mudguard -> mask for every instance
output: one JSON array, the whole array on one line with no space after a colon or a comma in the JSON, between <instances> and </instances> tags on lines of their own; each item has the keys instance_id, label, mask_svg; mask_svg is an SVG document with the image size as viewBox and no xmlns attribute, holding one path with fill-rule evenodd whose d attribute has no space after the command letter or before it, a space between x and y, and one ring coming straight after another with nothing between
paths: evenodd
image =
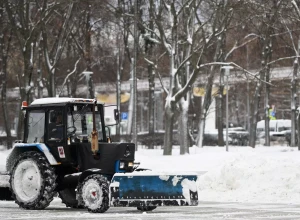
<instances>
[{"instance_id":1,"label":"mudguard","mask_svg":"<svg viewBox=\"0 0 300 220\"><path fill-rule=\"evenodd\" d=\"M13 200L12 197L12 195L9 187L10 187L9 181L10 177L11 176L7 173L3 173L5 172L1 173L0 174L0 200Z\"/></svg>"},{"instance_id":2,"label":"mudguard","mask_svg":"<svg viewBox=\"0 0 300 220\"><path fill-rule=\"evenodd\" d=\"M12 155L16 152L14 151L18 151L18 149L21 149L22 151L23 152L27 150L27 149L29 150L33 148L38 150L44 154L51 166L52 165L56 165L60 164L53 156L49 149L45 144L41 143L15 143L13 151L9 154Z\"/></svg>"},{"instance_id":3,"label":"mudguard","mask_svg":"<svg viewBox=\"0 0 300 220\"><path fill-rule=\"evenodd\" d=\"M113 177L110 175L105 174L101 169L93 168L92 169L88 169L84 171L81 173L79 173L78 180L78 182L82 182L86 177L94 174L98 174L104 176L109 180Z\"/></svg>"},{"instance_id":4,"label":"mudguard","mask_svg":"<svg viewBox=\"0 0 300 220\"><path fill-rule=\"evenodd\" d=\"M196 182L197 180L197 173L174 174L162 173L157 173L153 171L141 171L143 172L124 173L126 174L118 173L113 176L110 187L110 206L160 206L164 205L171 206L187 205L194 206L198 205L198 195Z\"/></svg>"}]
</instances>

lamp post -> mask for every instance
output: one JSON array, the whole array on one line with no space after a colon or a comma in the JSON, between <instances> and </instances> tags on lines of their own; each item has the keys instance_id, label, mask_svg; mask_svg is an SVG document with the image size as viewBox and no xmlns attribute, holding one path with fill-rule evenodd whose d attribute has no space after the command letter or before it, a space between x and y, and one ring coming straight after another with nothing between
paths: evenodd
<instances>
[{"instance_id":1,"label":"lamp post","mask_svg":"<svg viewBox=\"0 0 300 220\"><path fill-rule=\"evenodd\" d=\"M221 68L225 70L224 76L225 74L226 80L226 151L228 151L228 94L229 90L228 85L228 77L230 73L230 70L234 68L231 66L224 66Z\"/></svg>"},{"instance_id":2,"label":"lamp post","mask_svg":"<svg viewBox=\"0 0 300 220\"><path fill-rule=\"evenodd\" d=\"M85 71L81 73L85 76L87 85L87 98L89 98L89 84L90 78L93 73L94 72L89 71Z\"/></svg>"}]
</instances>

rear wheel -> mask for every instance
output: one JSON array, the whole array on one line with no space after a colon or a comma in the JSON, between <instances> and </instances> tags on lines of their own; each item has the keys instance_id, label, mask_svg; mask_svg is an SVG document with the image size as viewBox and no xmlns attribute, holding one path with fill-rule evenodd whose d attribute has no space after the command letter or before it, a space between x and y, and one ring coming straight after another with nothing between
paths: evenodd
<instances>
[{"instance_id":1,"label":"rear wheel","mask_svg":"<svg viewBox=\"0 0 300 220\"><path fill-rule=\"evenodd\" d=\"M21 154L18 158L12 170L10 181L10 187L12 191L12 196L17 204L21 207L27 209L43 209L47 207L53 199L55 194L56 182L56 176L54 168L50 166L49 162L47 160L41 152L30 151Z\"/></svg>"},{"instance_id":2,"label":"rear wheel","mask_svg":"<svg viewBox=\"0 0 300 220\"><path fill-rule=\"evenodd\" d=\"M83 182L79 184L78 191L78 196L79 204L83 204L85 208L87 208L89 212L98 213L102 213L106 212L109 208L109 186L108 182L106 178L98 174L94 174L85 178Z\"/></svg>"},{"instance_id":3,"label":"rear wheel","mask_svg":"<svg viewBox=\"0 0 300 220\"><path fill-rule=\"evenodd\" d=\"M144 211L142 212L147 211L151 211L157 208L155 207L157 206L139 206L136 208L140 211Z\"/></svg>"},{"instance_id":4,"label":"rear wheel","mask_svg":"<svg viewBox=\"0 0 300 220\"><path fill-rule=\"evenodd\" d=\"M76 208L80 209L84 208L83 205L79 205L78 200L76 198L76 189L74 188L66 188L66 189L59 191L59 196L64 204L66 205L66 207Z\"/></svg>"}]
</instances>

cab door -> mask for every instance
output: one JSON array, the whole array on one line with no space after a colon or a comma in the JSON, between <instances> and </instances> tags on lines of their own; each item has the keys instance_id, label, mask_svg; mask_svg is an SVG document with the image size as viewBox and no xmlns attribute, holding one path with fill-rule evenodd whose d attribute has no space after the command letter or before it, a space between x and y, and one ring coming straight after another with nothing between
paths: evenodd
<instances>
[{"instance_id":1,"label":"cab door","mask_svg":"<svg viewBox=\"0 0 300 220\"><path fill-rule=\"evenodd\" d=\"M64 109L62 108L50 108L46 113L47 117L46 118L46 134L47 144L50 149L51 152L56 159L56 160L60 162L64 161L68 159L68 153L66 147L66 139L65 135L66 127L66 121L64 117Z\"/></svg>"}]
</instances>

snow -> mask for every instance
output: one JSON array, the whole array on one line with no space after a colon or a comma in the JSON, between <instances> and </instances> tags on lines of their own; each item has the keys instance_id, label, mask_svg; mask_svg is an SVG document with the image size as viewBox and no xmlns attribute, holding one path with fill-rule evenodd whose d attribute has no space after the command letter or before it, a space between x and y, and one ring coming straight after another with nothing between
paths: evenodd
<instances>
[{"instance_id":1,"label":"snow","mask_svg":"<svg viewBox=\"0 0 300 220\"><path fill-rule=\"evenodd\" d=\"M140 168L146 168L150 169L154 172L161 173L160 178L167 178L166 173L187 173L198 173L197 185L200 201L221 202L233 202L250 203L254 202L265 203L289 203L300 204L299 196L300 190L300 159L300 152L295 148L284 146L276 146L270 147L258 146L255 148L230 146L227 153L223 147L206 147L201 148L195 147L190 148L190 154L184 155L179 155L179 148L175 145L172 156L163 156L163 149L139 149L136 153L136 162L141 162ZM6 158L8 154L6 150L0 153L0 169L4 171ZM188 182L182 182L183 187L190 189L192 185Z\"/></svg>"},{"instance_id":2,"label":"snow","mask_svg":"<svg viewBox=\"0 0 300 220\"><path fill-rule=\"evenodd\" d=\"M96 100L92 99L88 99L76 98L40 98L42 99L37 99L33 101L30 105L32 106L33 105L39 105L53 103L51 104L56 103L70 103L68 102L72 103L77 102L83 103L81 102L90 102L92 103Z\"/></svg>"},{"instance_id":3,"label":"snow","mask_svg":"<svg viewBox=\"0 0 300 220\"><path fill-rule=\"evenodd\" d=\"M9 154L11 151L12 150L8 150L4 151L0 151L0 173L2 170L2 172L6 170L6 159ZM3 145L0 145L0 149L5 149Z\"/></svg>"},{"instance_id":4,"label":"snow","mask_svg":"<svg viewBox=\"0 0 300 220\"><path fill-rule=\"evenodd\" d=\"M3 175L2 177L1 175L0 182L0 187L9 187L9 182L10 176L8 175Z\"/></svg>"}]
</instances>

